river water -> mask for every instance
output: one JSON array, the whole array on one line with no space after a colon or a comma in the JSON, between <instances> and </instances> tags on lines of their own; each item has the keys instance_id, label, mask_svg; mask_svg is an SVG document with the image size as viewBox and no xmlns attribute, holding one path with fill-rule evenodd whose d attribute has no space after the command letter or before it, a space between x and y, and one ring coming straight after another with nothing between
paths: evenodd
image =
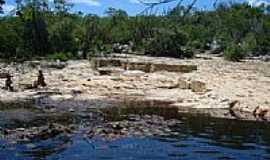
<instances>
[{"instance_id":1,"label":"river water","mask_svg":"<svg viewBox=\"0 0 270 160\"><path fill-rule=\"evenodd\" d=\"M82 114L72 113L55 114L41 112L43 111L24 109L4 110L0 111L0 160L37 160L41 159L50 160L122 160L194 160L212 159L225 160L241 159L245 160L250 159L254 160L270 159L270 125L266 123L260 122L243 121L219 119L197 114L178 113L173 111L169 112L157 109L149 110L142 108L136 110L136 114L156 114L164 117L167 119L177 119L182 122L177 124L172 129L172 134L161 135L157 136L135 137L125 137L111 140L98 138L90 138L84 135L82 131L75 132L67 136L60 134L50 138L34 140L26 142L20 142L15 139L6 138L4 133L5 129L26 128L45 125L48 121L66 124L73 123L78 126L79 130L83 130L85 124L97 123L98 116L90 118ZM125 109L121 110L113 111L113 115L116 113L116 117L111 115L108 119L112 121L119 120L119 115L126 114L134 114L134 111ZM88 112L84 110L84 114Z\"/></svg>"}]
</instances>

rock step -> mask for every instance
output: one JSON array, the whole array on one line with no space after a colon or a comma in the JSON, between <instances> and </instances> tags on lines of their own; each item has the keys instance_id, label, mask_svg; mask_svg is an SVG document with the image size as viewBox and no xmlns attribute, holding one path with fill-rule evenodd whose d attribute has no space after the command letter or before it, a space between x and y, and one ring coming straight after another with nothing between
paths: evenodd
<instances>
[{"instance_id":1,"label":"rock step","mask_svg":"<svg viewBox=\"0 0 270 160\"><path fill-rule=\"evenodd\" d=\"M176 72L185 73L189 73L198 69L196 65L188 64L170 64L154 62L147 62L131 61L127 60L129 59L111 58L94 58L92 59L91 60L91 64L93 69L96 69L104 67L118 67L122 68L126 70L139 70L149 73L161 71Z\"/></svg>"}]
</instances>

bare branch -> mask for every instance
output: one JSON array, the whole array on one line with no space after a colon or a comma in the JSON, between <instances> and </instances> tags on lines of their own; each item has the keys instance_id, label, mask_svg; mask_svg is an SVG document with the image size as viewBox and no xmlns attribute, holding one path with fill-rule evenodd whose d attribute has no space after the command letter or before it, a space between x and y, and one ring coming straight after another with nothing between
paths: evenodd
<instances>
[{"instance_id":1,"label":"bare branch","mask_svg":"<svg viewBox=\"0 0 270 160\"><path fill-rule=\"evenodd\" d=\"M177 7L181 6L183 1L185 0L137 0L141 3L147 6L148 7L144 9L141 13L141 14L145 13L150 10L151 12L152 11L153 8L159 5L168 3L172 2L179 1L177 4ZM183 17L185 17L191 10L194 6L198 0L193 0L191 4L189 5L188 6L186 11L184 12ZM151 13L150 11L150 15Z\"/></svg>"},{"instance_id":2,"label":"bare branch","mask_svg":"<svg viewBox=\"0 0 270 160\"><path fill-rule=\"evenodd\" d=\"M156 6L163 4L164 4L168 3L173 2L178 0L137 0L142 4L143 4L147 6L148 7L144 9L141 13L141 14L148 13L149 9L150 11L149 15L150 14L152 13L152 9ZM184 0L180 0L180 2L182 1Z\"/></svg>"}]
</instances>

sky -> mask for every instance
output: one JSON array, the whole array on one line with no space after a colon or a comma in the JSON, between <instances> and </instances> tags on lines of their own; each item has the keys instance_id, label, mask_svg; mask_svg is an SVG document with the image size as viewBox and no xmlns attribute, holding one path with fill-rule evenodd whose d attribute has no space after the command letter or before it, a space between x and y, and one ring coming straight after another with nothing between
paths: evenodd
<instances>
[{"instance_id":1,"label":"sky","mask_svg":"<svg viewBox=\"0 0 270 160\"><path fill-rule=\"evenodd\" d=\"M104 15L104 12L110 7L116 8L118 9L122 9L128 12L129 15L135 15L141 13L146 7L146 6L138 2L138 0L66 0L74 4L74 7L72 8L72 12L76 12L80 11L84 13L85 14L91 13L99 15ZM195 6L195 7L203 9L211 9L214 0L198 0L198 1ZM263 3L270 5L270 0L233 0L236 2L248 2L249 4L254 6L259 5ZM6 4L3 7L3 8L6 14L7 13L15 7L15 0L6 0ZM159 6L159 10L169 9L174 7L172 6L175 6L176 2L172 2L165 5ZM185 5L189 4L192 0L184 0L183 4ZM154 0L148 0L151 1L156 1ZM222 0L225 1L226 3L226 0ZM48 0L51 1L53 0Z\"/></svg>"}]
</instances>

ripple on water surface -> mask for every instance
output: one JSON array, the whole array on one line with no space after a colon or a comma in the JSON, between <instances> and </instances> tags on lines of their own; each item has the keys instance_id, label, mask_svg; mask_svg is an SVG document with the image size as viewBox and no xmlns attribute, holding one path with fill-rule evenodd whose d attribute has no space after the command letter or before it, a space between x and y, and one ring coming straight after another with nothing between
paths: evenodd
<instances>
[{"instance_id":1,"label":"ripple on water surface","mask_svg":"<svg viewBox=\"0 0 270 160\"><path fill-rule=\"evenodd\" d=\"M14 112L8 111L0 111L1 120L0 131L0 160L26 160L39 159L56 160L60 159L69 160L87 160L91 159L102 160L106 159L113 160L160 160L169 159L173 160L186 159L188 160L205 159L231 160L236 159L270 159L270 127L268 124L245 121L227 120L211 118L205 116L185 114L175 114L171 117L174 112L166 111L157 108L144 110L143 108L133 110L129 108L110 112L106 111L106 114L110 113L109 117L105 118L105 121L119 121L124 120L126 115L131 114L155 114L166 117L164 119L176 118L182 122L170 127L172 134L144 137L129 137L129 136L111 140L98 138L99 137L91 138L85 135L85 126L96 123L100 125L100 122L93 119L90 122L89 116L82 115L65 113L64 115L58 115L54 117L46 115L42 116L42 113L38 112L38 117L30 112L23 111L21 116L15 116ZM45 139L36 139L30 142L21 142L10 140L5 137L5 128L27 127L32 125L39 126L32 121L39 122L40 126L48 121L67 124L74 123L80 126L77 131L71 134L61 134ZM167 118L166 114L171 114ZM29 117L24 119L23 117Z\"/></svg>"}]
</instances>

